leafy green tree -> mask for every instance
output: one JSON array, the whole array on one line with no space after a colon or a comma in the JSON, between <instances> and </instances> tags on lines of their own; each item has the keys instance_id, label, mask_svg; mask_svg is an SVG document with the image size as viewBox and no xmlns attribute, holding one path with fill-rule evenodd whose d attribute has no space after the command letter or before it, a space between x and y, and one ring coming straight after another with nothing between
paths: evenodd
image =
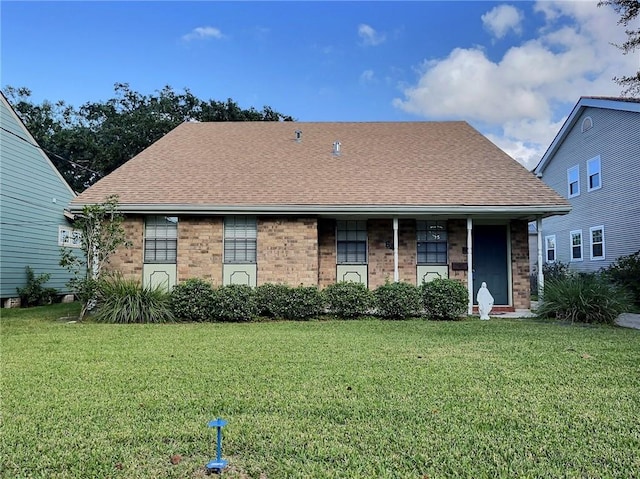
<instances>
[{"instance_id":1,"label":"leafy green tree","mask_svg":"<svg viewBox=\"0 0 640 479\"><path fill-rule=\"evenodd\" d=\"M101 205L86 205L76 220L74 227L81 231L81 249L84 255L78 255L67 248L62 248L60 264L73 274L73 278L68 283L82 303L79 320L83 320L87 312L94 303L99 289L104 267L109 261L112 254L121 246L128 246L123 225L124 217L118 210L118 195L110 195Z\"/></svg>"},{"instance_id":2,"label":"leafy green tree","mask_svg":"<svg viewBox=\"0 0 640 479\"><path fill-rule=\"evenodd\" d=\"M600 0L597 6L611 6L620 16L618 24L624 26L627 39L622 45L615 45L625 54L633 52L640 46L640 28L629 28L630 24L640 15L640 0ZM625 96L634 97L640 97L640 68L635 74L630 76L614 77L614 81L626 89L621 93Z\"/></svg>"},{"instance_id":3,"label":"leafy green tree","mask_svg":"<svg viewBox=\"0 0 640 479\"><path fill-rule=\"evenodd\" d=\"M39 105L31 101L31 91L27 88L5 87L5 94L14 108L33 136L74 190L81 191L126 162L183 122L193 121L208 122L231 121L293 121L292 117L280 113L267 106L260 111L253 108L243 109L230 98L225 102L199 99L188 89L178 93L168 85L153 94L145 95L131 89L127 83L116 83L114 87L115 96L107 101L97 102L88 102L76 109L62 101L54 103L46 101Z\"/></svg>"}]
</instances>

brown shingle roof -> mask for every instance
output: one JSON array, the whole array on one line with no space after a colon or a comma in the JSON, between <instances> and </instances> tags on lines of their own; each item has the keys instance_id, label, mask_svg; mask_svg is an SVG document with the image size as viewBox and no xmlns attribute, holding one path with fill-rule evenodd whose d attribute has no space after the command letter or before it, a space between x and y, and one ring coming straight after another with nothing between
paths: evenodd
<instances>
[{"instance_id":1,"label":"brown shingle roof","mask_svg":"<svg viewBox=\"0 0 640 479\"><path fill-rule=\"evenodd\" d=\"M150 205L178 210L178 205L200 206L204 208L268 206L276 207L381 206L406 207L435 206L527 206L568 208L568 203L523 167L465 122L330 123L251 122L223 122L219 123L184 123L154 144L88 189L72 202L72 206L102 202L108 194L117 194L121 205ZM342 142L339 157L332 154L334 141ZM301 142L295 141L295 129L302 132Z\"/></svg>"}]
</instances>

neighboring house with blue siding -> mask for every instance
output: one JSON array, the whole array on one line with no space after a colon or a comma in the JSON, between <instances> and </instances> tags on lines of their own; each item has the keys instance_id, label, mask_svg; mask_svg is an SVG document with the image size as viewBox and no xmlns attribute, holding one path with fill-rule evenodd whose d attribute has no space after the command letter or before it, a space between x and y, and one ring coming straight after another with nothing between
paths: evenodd
<instances>
[{"instance_id":1,"label":"neighboring house with blue siding","mask_svg":"<svg viewBox=\"0 0 640 479\"><path fill-rule=\"evenodd\" d=\"M0 299L17 298L16 288L26 286L26 266L31 267L36 276L47 273L51 275L50 280L43 286L57 289L60 294L68 293L67 283L71 275L59 265L61 246L78 247L78 238L65 215L65 208L76 195L28 131L4 96L0 94L0 239Z\"/></svg>"},{"instance_id":2,"label":"neighboring house with blue siding","mask_svg":"<svg viewBox=\"0 0 640 479\"><path fill-rule=\"evenodd\" d=\"M624 98L581 97L534 171L547 184L571 203L572 209L568 215L545 218L542 222L543 260L547 262L559 261L569 264L572 271L593 272L608 266L618 258L640 250L640 100Z\"/></svg>"}]
</instances>

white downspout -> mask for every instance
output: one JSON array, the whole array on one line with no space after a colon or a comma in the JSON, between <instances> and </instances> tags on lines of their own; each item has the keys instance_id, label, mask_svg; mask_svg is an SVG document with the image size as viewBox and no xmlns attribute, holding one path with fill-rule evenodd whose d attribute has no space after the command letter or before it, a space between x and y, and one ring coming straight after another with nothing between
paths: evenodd
<instances>
[{"instance_id":1,"label":"white downspout","mask_svg":"<svg viewBox=\"0 0 640 479\"><path fill-rule=\"evenodd\" d=\"M542 228L542 217L536 218L537 240L537 259L538 269L537 273L538 281L538 299L540 300L542 293L544 285L543 264L543 251Z\"/></svg>"},{"instance_id":2,"label":"white downspout","mask_svg":"<svg viewBox=\"0 0 640 479\"><path fill-rule=\"evenodd\" d=\"M473 262L472 247L472 228L473 226L471 217L467 217L467 261L468 267L467 271L468 285L468 315L473 315L473 270L472 266Z\"/></svg>"},{"instance_id":3,"label":"white downspout","mask_svg":"<svg viewBox=\"0 0 640 479\"><path fill-rule=\"evenodd\" d=\"M398 245L398 218L394 216L393 221L393 234L394 256L394 282L399 282L399 273L398 268L399 268Z\"/></svg>"}]
</instances>

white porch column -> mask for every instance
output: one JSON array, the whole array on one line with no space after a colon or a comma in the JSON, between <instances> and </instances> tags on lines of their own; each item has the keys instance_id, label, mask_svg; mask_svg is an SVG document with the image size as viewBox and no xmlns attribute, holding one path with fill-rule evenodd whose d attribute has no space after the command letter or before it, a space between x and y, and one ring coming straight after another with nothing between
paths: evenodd
<instances>
[{"instance_id":1,"label":"white porch column","mask_svg":"<svg viewBox=\"0 0 640 479\"><path fill-rule=\"evenodd\" d=\"M399 282L399 273L398 269L399 265L398 248L398 218L394 216L393 221L393 234L394 256L394 282Z\"/></svg>"},{"instance_id":2,"label":"white porch column","mask_svg":"<svg viewBox=\"0 0 640 479\"><path fill-rule=\"evenodd\" d=\"M473 314L473 270L472 266L473 262L472 247L472 231L473 225L471 217L467 217L467 259L468 267L467 271L468 283L468 314L471 315Z\"/></svg>"},{"instance_id":3,"label":"white porch column","mask_svg":"<svg viewBox=\"0 0 640 479\"><path fill-rule=\"evenodd\" d=\"M538 270L537 274L538 280L538 299L540 299L543 289L544 285L543 264L543 251L542 228L542 217L536 218L537 240L537 256Z\"/></svg>"}]
</instances>

